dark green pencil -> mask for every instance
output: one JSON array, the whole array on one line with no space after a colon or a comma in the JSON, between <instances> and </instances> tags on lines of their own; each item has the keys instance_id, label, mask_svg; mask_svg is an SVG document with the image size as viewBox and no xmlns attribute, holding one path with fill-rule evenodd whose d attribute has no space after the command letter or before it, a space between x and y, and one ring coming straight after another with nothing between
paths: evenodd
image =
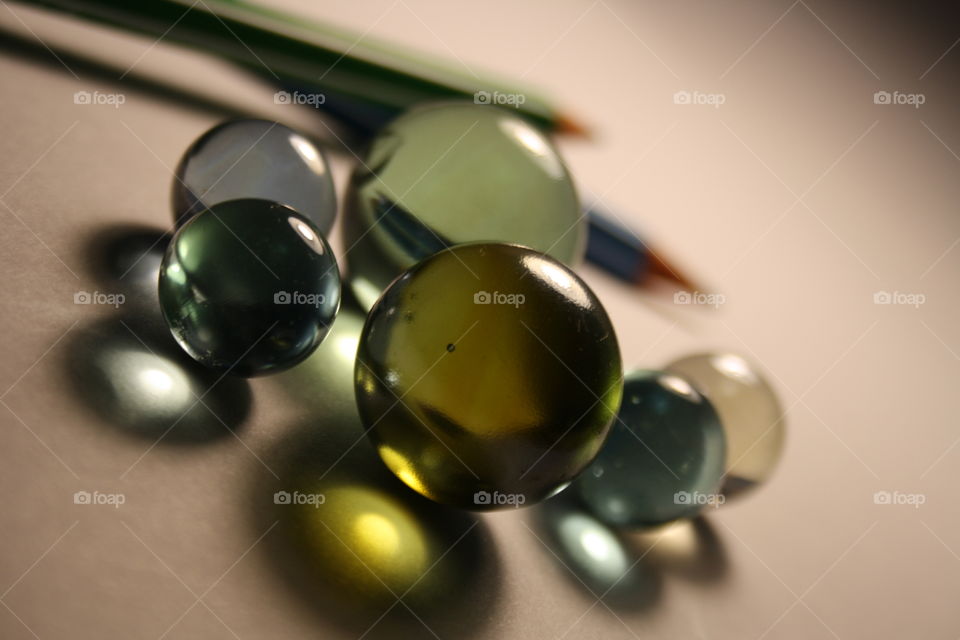
<instances>
[{"instance_id":1,"label":"dark green pencil","mask_svg":"<svg viewBox=\"0 0 960 640\"><path fill-rule=\"evenodd\" d=\"M138 32L148 36L192 47L232 61L287 86L323 92L332 106L338 103L365 105L364 115L373 120L386 120L414 105L429 101L447 99L495 100L499 96L522 96L522 103L515 106L523 115L549 131L585 135L586 129L535 94L493 79L475 77L430 59L399 51L368 36L361 36L253 4L234 0L205 0L193 3L177 0L155 0L140 2L125 0L30 0L32 4L63 11L90 20ZM370 128L379 123L372 121L361 123Z\"/></svg>"}]
</instances>

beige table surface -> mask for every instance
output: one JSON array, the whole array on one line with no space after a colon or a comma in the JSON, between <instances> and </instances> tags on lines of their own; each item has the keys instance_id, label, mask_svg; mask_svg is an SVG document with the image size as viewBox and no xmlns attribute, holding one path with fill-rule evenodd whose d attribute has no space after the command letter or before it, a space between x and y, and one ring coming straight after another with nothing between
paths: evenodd
<instances>
[{"instance_id":1,"label":"beige table surface","mask_svg":"<svg viewBox=\"0 0 960 640\"><path fill-rule=\"evenodd\" d=\"M136 359L167 347L149 286L149 257L120 282L110 266L169 225L170 169L193 138L224 117L243 112L281 119L325 140L331 134L314 114L272 102L272 89L220 63L169 46L82 26L15 4L0 5L0 220L0 460L0 634L1 638L278 638L386 636L464 638L956 638L960 633L960 530L957 390L960 372L957 278L960 259L959 23L897 3L840 7L825 1L638 3L624 1L435 3L415 0L315 3L288 0L291 9L540 86L596 127L595 142L560 142L586 200L599 199L644 230L727 300L719 309L695 308L633 292L588 265L582 270L614 319L627 366L657 367L694 350L733 349L763 365L787 409L788 441L782 464L772 481L754 494L707 515L696 527L680 526L655 536L594 531L605 556L632 566L631 575L598 599L615 580L594 574L559 544L551 511L531 509L472 518L416 503L416 526L450 546L423 581L440 581L437 605L382 602L358 619L346 617L321 588L330 577L306 570L269 497L279 477L342 451L359 432L351 402L347 356L361 319L348 309L318 356L290 374L230 384L215 398L234 434L198 407L186 422L200 431L161 439L156 406L134 402L141 384L120 367L112 397L94 370L105 354ZM126 294L123 307L73 304L79 291ZM122 93L123 105L75 105L76 91ZM124 495L122 506L73 504L77 490ZM388 484L363 441L348 464ZM674 104L677 90L724 96L721 106ZM874 104L877 90L924 96L921 106ZM922 296L920 306L873 304L879 291ZM203 95L198 101L155 89L171 80ZM63 50L111 62L116 69L101 74ZM334 148L336 177L342 185L352 158ZM921 505L874 503L882 490ZM61 53L62 65L34 37ZM187 366L174 352L167 366Z\"/></svg>"}]
</instances>

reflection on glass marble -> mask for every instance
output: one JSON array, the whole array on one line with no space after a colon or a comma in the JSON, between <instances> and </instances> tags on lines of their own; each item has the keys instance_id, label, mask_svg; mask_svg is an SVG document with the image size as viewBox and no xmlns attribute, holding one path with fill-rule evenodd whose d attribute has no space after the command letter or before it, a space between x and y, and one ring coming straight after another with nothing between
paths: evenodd
<instances>
[{"instance_id":1,"label":"reflection on glass marble","mask_svg":"<svg viewBox=\"0 0 960 640\"><path fill-rule=\"evenodd\" d=\"M241 425L249 410L251 399L247 382L233 378L219 380L216 373L195 363L182 352L166 333L159 333L156 327L133 316L109 319L77 330L68 346L68 372L71 385L81 401L106 422L130 433L154 440L161 437L171 443L200 442L227 436Z\"/></svg>"},{"instance_id":2,"label":"reflection on glass marble","mask_svg":"<svg viewBox=\"0 0 960 640\"><path fill-rule=\"evenodd\" d=\"M594 462L571 488L602 521L624 526L648 526L694 515L707 503L716 502L725 460L725 437L716 413L710 403L680 376L662 372L641 370L628 374L624 380L623 401L609 437Z\"/></svg>"},{"instance_id":3,"label":"reflection on glass marble","mask_svg":"<svg viewBox=\"0 0 960 640\"><path fill-rule=\"evenodd\" d=\"M708 353L688 356L675 361L667 366L665 370L682 375L692 382L697 389L710 400L719 415L727 440L726 480L723 489L727 495L734 495L766 480L777 466L784 446L785 428L781 406L773 389L753 365L740 356L729 353Z\"/></svg>"},{"instance_id":4,"label":"reflection on glass marble","mask_svg":"<svg viewBox=\"0 0 960 640\"><path fill-rule=\"evenodd\" d=\"M311 220L323 234L330 233L336 214L336 199L329 165L321 149L302 134L275 122L253 119L244 119L225 122L209 130L192 144L180 161L173 184L172 203L178 226L203 209L225 201L246 198L255 198L273 201L289 206Z\"/></svg>"},{"instance_id":5,"label":"reflection on glass marble","mask_svg":"<svg viewBox=\"0 0 960 640\"><path fill-rule=\"evenodd\" d=\"M444 103L414 109L392 122L375 138L366 157L353 176L345 204L344 237L350 284L362 306L369 309L393 278L418 261L452 244L480 241L518 243L543 251L569 266L575 266L584 253L586 232L573 182L555 147L544 134L509 110L466 103Z\"/></svg>"},{"instance_id":6,"label":"reflection on glass marble","mask_svg":"<svg viewBox=\"0 0 960 640\"><path fill-rule=\"evenodd\" d=\"M339 309L340 283L335 257L320 232L304 217L289 207L263 200L248 199L223 202L194 216L176 232L164 256L159 278L159 296L163 314L178 344L197 361L216 370L247 376L268 373L292 367L310 355L325 336Z\"/></svg>"},{"instance_id":7,"label":"reflection on glass marble","mask_svg":"<svg viewBox=\"0 0 960 640\"><path fill-rule=\"evenodd\" d=\"M424 260L395 281L370 312L360 340L355 377L357 405L366 428L385 464L411 488L436 501L465 508L484 510L533 504L561 490L591 462L603 442L620 401L622 385L621 360L614 329L600 302L580 278L556 260L527 248L502 244L458 245Z\"/></svg>"}]
</instances>

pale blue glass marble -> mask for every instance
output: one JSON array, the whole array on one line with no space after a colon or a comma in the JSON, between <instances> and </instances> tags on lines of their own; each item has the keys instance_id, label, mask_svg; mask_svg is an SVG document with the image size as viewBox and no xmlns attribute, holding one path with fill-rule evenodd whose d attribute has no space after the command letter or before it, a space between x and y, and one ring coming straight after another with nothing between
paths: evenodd
<instances>
[{"instance_id":1,"label":"pale blue glass marble","mask_svg":"<svg viewBox=\"0 0 960 640\"><path fill-rule=\"evenodd\" d=\"M607 440L596 459L571 487L593 513L603 521L619 526L649 526L695 515L703 506L717 504L722 498L717 495L724 470L726 439L716 412L710 403L684 378L665 372L640 370L625 376L623 398L618 415Z\"/></svg>"}]
</instances>

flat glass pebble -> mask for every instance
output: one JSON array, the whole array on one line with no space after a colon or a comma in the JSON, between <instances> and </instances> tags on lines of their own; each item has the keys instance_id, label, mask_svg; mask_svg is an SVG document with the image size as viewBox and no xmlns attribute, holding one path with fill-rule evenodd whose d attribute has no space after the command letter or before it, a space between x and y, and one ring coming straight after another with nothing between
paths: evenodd
<instances>
[{"instance_id":1,"label":"flat glass pebble","mask_svg":"<svg viewBox=\"0 0 960 640\"><path fill-rule=\"evenodd\" d=\"M364 426L387 467L411 488L438 502L478 511L531 505L565 488L593 459L604 440L620 400L622 375L619 347L610 319L593 293L572 271L548 256L523 247L501 244L466 244L443 251L415 265L392 284L370 312L361 336L355 373L357 403Z\"/></svg>"},{"instance_id":2,"label":"flat glass pebble","mask_svg":"<svg viewBox=\"0 0 960 640\"><path fill-rule=\"evenodd\" d=\"M328 234L336 216L336 198L328 162L319 147L296 131L275 122L253 119L245 119L225 122L209 130L193 143L183 156L177 168L173 185L172 200L175 219L179 225L201 210L224 201L246 198L258 198L288 205L309 219L324 234Z\"/></svg>"},{"instance_id":3,"label":"flat glass pebble","mask_svg":"<svg viewBox=\"0 0 960 640\"><path fill-rule=\"evenodd\" d=\"M180 346L197 361L216 370L247 376L287 369L308 357L325 336L340 306L340 281L335 258L320 232L304 217L289 207L263 200L247 199L223 202L194 216L175 233L162 261L159 280L160 304L169 328Z\"/></svg>"},{"instance_id":4,"label":"flat glass pebble","mask_svg":"<svg viewBox=\"0 0 960 640\"><path fill-rule=\"evenodd\" d=\"M352 178L345 204L344 237L350 285L363 307L369 309L392 279L418 261L450 245L477 241L518 243L545 252L569 266L576 266L584 253L586 232L573 182L555 147L543 133L507 109L463 103L442 103L412 110L389 124L373 141L369 151Z\"/></svg>"},{"instance_id":5,"label":"flat glass pebble","mask_svg":"<svg viewBox=\"0 0 960 640\"><path fill-rule=\"evenodd\" d=\"M706 504L718 504L717 494L724 469L726 442L719 419L711 404L684 379L674 374L640 370L626 376L622 404L608 439L594 462L572 487L599 519L611 524L625 526L655 525L694 515Z\"/></svg>"},{"instance_id":6,"label":"flat glass pebble","mask_svg":"<svg viewBox=\"0 0 960 640\"><path fill-rule=\"evenodd\" d=\"M715 407L727 437L727 475L723 491L729 495L734 495L766 480L772 473L781 458L785 437L785 426L781 406L772 388L753 365L740 356L729 353L709 353L694 355L676 360L667 366L665 370L685 376Z\"/></svg>"}]
</instances>

